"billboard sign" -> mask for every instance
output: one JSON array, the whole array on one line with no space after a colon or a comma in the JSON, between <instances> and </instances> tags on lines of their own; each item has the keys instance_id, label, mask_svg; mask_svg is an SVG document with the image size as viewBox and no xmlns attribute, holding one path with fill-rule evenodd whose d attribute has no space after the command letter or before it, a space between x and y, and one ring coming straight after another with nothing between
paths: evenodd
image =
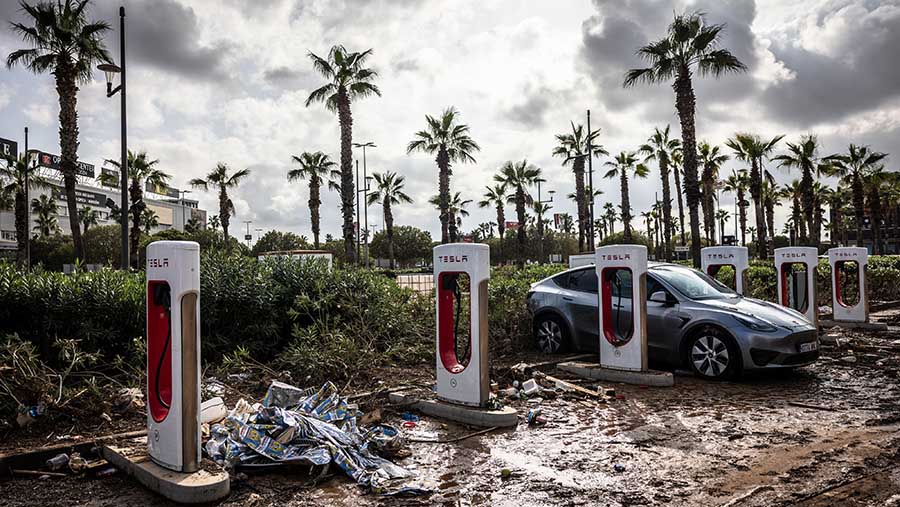
<instances>
[{"instance_id":1,"label":"billboard sign","mask_svg":"<svg viewBox=\"0 0 900 507\"><path fill-rule=\"evenodd\" d=\"M120 172L115 169L101 168L101 173L100 184L103 186L113 188L118 188L120 184Z\"/></svg>"},{"instance_id":2,"label":"billboard sign","mask_svg":"<svg viewBox=\"0 0 900 507\"><path fill-rule=\"evenodd\" d=\"M61 172L61 157L58 155L50 154L35 150L29 151L29 153L36 154L38 166L54 170ZM95 166L81 161L76 161L76 175L92 178L95 176Z\"/></svg>"},{"instance_id":3,"label":"billboard sign","mask_svg":"<svg viewBox=\"0 0 900 507\"><path fill-rule=\"evenodd\" d=\"M514 230L518 229L519 225L518 221L506 221L505 224L505 229L508 230Z\"/></svg>"},{"instance_id":4,"label":"billboard sign","mask_svg":"<svg viewBox=\"0 0 900 507\"><path fill-rule=\"evenodd\" d=\"M16 158L18 157L17 144L15 141L0 138L0 157L11 157Z\"/></svg>"},{"instance_id":5,"label":"billboard sign","mask_svg":"<svg viewBox=\"0 0 900 507\"><path fill-rule=\"evenodd\" d=\"M160 184L156 185L151 183L148 180L145 184L145 190L148 192L169 197L174 198L180 198L180 191L177 189L169 186L165 184Z\"/></svg>"},{"instance_id":6,"label":"billboard sign","mask_svg":"<svg viewBox=\"0 0 900 507\"><path fill-rule=\"evenodd\" d=\"M75 199L77 204L95 207L106 207L107 196L102 193L87 191L75 188ZM66 195L64 187L50 184L50 186L53 198L67 203Z\"/></svg>"}]
</instances>

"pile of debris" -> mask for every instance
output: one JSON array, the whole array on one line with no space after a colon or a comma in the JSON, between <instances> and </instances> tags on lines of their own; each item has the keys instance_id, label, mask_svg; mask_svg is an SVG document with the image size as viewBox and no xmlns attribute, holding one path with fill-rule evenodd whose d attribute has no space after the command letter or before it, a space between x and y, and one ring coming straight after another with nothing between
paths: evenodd
<instances>
[{"instance_id":1,"label":"pile of debris","mask_svg":"<svg viewBox=\"0 0 900 507\"><path fill-rule=\"evenodd\" d=\"M403 443L397 428L383 423L367 429L360 426L356 420L364 414L338 394L337 389L330 381L318 389L302 389L273 380L262 402L251 405L242 398L221 422L210 427L210 438L205 444L204 448L209 457L225 468L231 470L299 464L323 467L323 474L332 462L360 485L380 489L392 480L412 477L412 473L386 459L399 449Z\"/></svg>"}]
</instances>

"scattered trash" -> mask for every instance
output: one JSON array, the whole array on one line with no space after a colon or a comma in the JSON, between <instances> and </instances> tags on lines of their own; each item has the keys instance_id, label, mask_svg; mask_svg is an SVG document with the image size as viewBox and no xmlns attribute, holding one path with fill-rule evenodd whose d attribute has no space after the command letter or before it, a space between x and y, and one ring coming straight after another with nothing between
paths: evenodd
<instances>
[{"instance_id":1,"label":"scattered trash","mask_svg":"<svg viewBox=\"0 0 900 507\"><path fill-rule=\"evenodd\" d=\"M32 423L36 419L44 414L46 409L44 402L37 403L37 405L29 407L20 406L18 410L16 419L17 423L20 427L24 427Z\"/></svg>"},{"instance_id":2,"label":"scattered trash","mask_svg":"<svg viewBox=\"0 0 900 507\"><path fill-rule=\"evenodd\" d=\"M215 397L201 403L200 418L201 424L208 423L212 423L220 421L227 416L227 408L222 398L220 397Z\"/></svg>"},{"instance_id":3,"label":"scattered trash","mask_svg":"<svg viewBox=\"0 0 900 507\"><path fill-rule=\"evenodd\" d=\"M615 472L620 473L625 472L626 468L624 465L616 463L613 468Z\"/></svg>"},{"instance_id":4,"label":"scattered trash","mask_svg":"<svg viewBox=\"0 0 900 507\"><path fill-rule=\"evenodd\" d=\"M112 412L116 414L122 414L132 409L140 409L144 408L143 393L140 388L122 388L117 391L112 403Z\"/></svg>"},{"instance_id":5,"label":"scattered trash","mask_svg":"<svg viewBox=\"0 0 900 507\"><path fill-rule=\"evenodd\" d=\"M40 476L39 475L39 480L48 480L52 477L48 474L44 474Z\"/></svg>"},{"instance_id":6,"label":"scattered trash","mask_svg":"<svg viewBox=\"0 0 900 507\"><path fill-rule=\"evenodd\" d=\"M56 471L61 469L65 467L69 462L69 457L66 453L61 453L49 459L45 462L47 469L52 471Z\"/></svg>"},{"instance_id":7,"label":"scattered trash","mask_svg":"<svg viewBox=\"0 0 900 507\"><path fill-rule=\"evenodd\" d=\"M542 411L541 408L532 409L527 413L526 420L529 425L542 425L547 422L545 418L541 415Z\"/></svg>"},{"instance_id":8,"label":"scattered trash","mask_svg":"<svg viewBox=\"0 0 900 507\"><path fill-rule=\"evenodd\" d=\"M541 388L534 379L529 379L522 383L522 391L526 396L530 396L536 394L540 392Z\"/></svg>"},{"instance_id":9,"label":"scattered trash","mask_svg":"<svg viewBox=\"0 0 900 507\"><path fill-rule=\"evenodd\" d=\"M501 471L501 478L506 479L510 478L512 476L512 472L511 470L507 468L503 468Z\"/></svg>"},{"instance_id":10,"label":"scattered trash","mask_svg":"<svg viewBox=\"0 0 900 507\"><path fill-rule=\"evenodd\" d=\"M395 497L414 497L431 495L433 491L425 489L414 487L403 487L391 492L382 493L382 496Z\"/></svg>"},{"instance_id":11,"label":"scattered trash","mask_svg":"<svg viewBox=\"0 0 900 507\"><path fill-rule=\"evenodd\" d=\"M398 448L399 430L384 423L367 429L358 425L357 420L361 415L360 411L339 394L336 387L330 381L318 389L301 389L275 380L270 386L262 404L251 407L245 402L239 402L222 423L211 426L211 437L203 447L213 460L228 469L262 463L295 463L323 466L333 462L360 485L373 487L382 486L384 481L410 477L412 473L375 454L385 448Z\"/></svg>"},{"instance_id":12,"label":"scattered trash","mask_svg":"<svg viewBox=\"0 0 900 507\"><path fill-rule=\"evenodd\" d=\"M840 358L838 359L841 361L847 363L855 363L858 361L857 360L856 356L852 355L848 355Z\"/></svg>"},{"instance_id":13,"label":"scattered trash","mask_svg":"<svg viewBox=\"0 0 900 507\"><path fill-rule=\"evenodd\" d=\"M112 422L112 418L107 413L103 412L100 417L105 421L110 423Z\"/></svg>"},{"instance_id":14,"label":"scattered trash","mask_svg":"<svg viewBox=\"0 0 900 507\"><path fill-rule=\"evenodd\" d=\"M247 498L242 505L245 507L254 507L258 505L262 502L262 496L254 492L249 494Z\"/></svg>"},{"instance_id":15,"label":"scattered trash","mask_svg":"<svg viewBox=\"0 0 900 507\"><path fill-rule=\"evenodd\" d=\"M401 418L405 421L412 422L418 422L420 419L418 415L408 412L403 412L405 413L401 414Z\"/></svg>"},{"instance_id":16,"label":"scattered trash","mask_svg":"<svg viewBox=\"0 0 900 507\"><path fill-rule=\"evenodd\" d=\"M68 461L68 465L70 470L75 473L80 473L88 467L88 463L86 459L82 457L79 453L73 452Z\"/></svg>"},{"instance_id":17,"label":"scattered trash","mask_svg":"<svg viewBox=\"0 0 900 507\"><path fill-rule=\"evenodd\" d=\"M96 476L101 478L108 477L109 477L116 474L118 470L114 467L109 467L107 468L102 470L98 472L97 472Z\"/></svg>"},{"instance_id":18,"label":"scattered trash","mask_svg":"<svg viewBox=\"0 0 900 507\"><path fill-rule=\"evenodd\" d=\"M514 387L510 387L498 392L502 396L511 399L519 397L519 390Z\"/></svg>"},{"instance_id":19,"label":"scattered trash","mask_svg":"<svg viewBox=\"0 0 900 507\"><path fill-rule=\"evenodd\" d=\"M417 424L416 422L411 420L407 420L402 423L402 427L408 429L416 428Z\"/></svg>"}]
</instances>

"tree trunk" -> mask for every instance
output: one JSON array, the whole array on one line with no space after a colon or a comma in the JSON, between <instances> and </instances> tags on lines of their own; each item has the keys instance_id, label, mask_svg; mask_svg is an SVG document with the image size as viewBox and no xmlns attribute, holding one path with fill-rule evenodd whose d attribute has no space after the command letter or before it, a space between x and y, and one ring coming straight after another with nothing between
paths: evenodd
<instances>
[{"instance_id":1,"label":"tree trunk","mask_svg":"<svg viewBox=\"0 0 900 507\"><path fill-rule=\"evenodd\" d=\"M865 202L863 185L859 174L854 174L853 180L851 185L851 189L853 196L853 201L856 224L856 247L863 247L863 234L864 206Z\"/></svg>"},{"instance_id":2,"label":"tree trunk","mask_svg":"<svg viewBox=\"0 0 900 507\"><path fill-rule=\"evenodd\" d=\"M130 241L130 260L134 269L140 269L140 260L138 257L138 253L141 230L140 225L141 213L143 209L142 196L142 192L140 188L140 182L136 179L132 179L131 185L129 190L131 206L132 221L132 225L129 237Z\"/></svg>"},{"instance_id":3,"label":"tree trunk","mask_svg":"<svg viewBox=\"0 0 900 507\"><path fill-rule=\"evenodd\" d=\"M631 220L631 213L628 184L627 171L626 167L620 167L621 172L620 177L621 205L621 215L624 227L623 240L626 243L631 243L632 239Z\"/></svg>"},{"instance_id":4,"label":"tree trunk","mask_svg":"<svg viewBox=\"0 0 900 507\"><path fill-rule=\"evenodd\" d=\"M575 191L578 220L578 230L579 252L584 252L588 227L586 227L587 214L585 202L586 200L584 174L584 157L579 157L573 161L573 171L575 175Z\"/></svg>"},{"instance_id":5,"label":"tree trunk","mask_svg":"<svg viewBox=\"0 0 900 507\"><path fill-rule=\"evenodd\" d=\"M502 265L502 249L505 233L505 215L503 206L502 202L497 204L496 208L499 238L498 247L498 263Z\"/></svg>"},{"instance_id":6,"label":"tree trunk","mask_svg":"<svg viewBox=\"0 0 900 507\"><path fill-rule=\"evenodd\" d=\"M227 192L224 186L220 187L219 204L219 218L223 231L225 246L226 251L230 249L229 236L228 230L230 219L230 211L228 203L228 197Z\"/></svg>"},{"instance_id":7,"label":"tree trunk","mask_svg":"<svg viewBox=\"0 0 900 507\"><path fill-rule=\"evenodd\" d=\"M738 195L739 222L741 238L741 245L746 247L746 225L747 221L745 199L745 194L744 190L739 190Z\"/></svg>"},{"instance_id":8,"label":"tree trunk","mask_svg":"<svg viewBox=\"0 0 900 507\"><path fill-rule=\"evenodd\" d=\"M352 263L355 259L354 238L354 206L356 190L354 186L351 143L352 145L352 120L349 96L346 89L342 86L338 88L338 112L341 135L341 192L343 225L342 229L345 253L348 263Z\"/></svg>"},{"instance_id":9,"label":"tree trunk","mask_svg":"<svg viewBox=\"0 0 900 507\"><path fill-rule=\"evenodd\" d=\"M801 200L802 210L806 223L809 227L809 238L803 238L804 246L814 246L818 247L815 240L814 228L815 218L815 203L812 173L808 167L804 167L802 171L801 184Z\"/></svg>"},{"instance_id":10,"label":"tree trunk","mask_svg":"<svg viewBox=\"0 0 900 507\"><path fill-rule=\"evenodd\" d=\"M705 162L701 176L701 185L702 189L701 200L701 207L703 215L703 224L704 234L707 242L711 244L713 236L713 228L712 223L713 219L711 189L712 168L710 164Z\"/></svg>"},{"instance_id":11,"label":"tree trunk","mask_svg":"<svg viewBox=\"0 0 900 507\"><path fill-rule=\"evenodd\" d=\"M76 74L74 68L67 58L60 58L57 62L55 74L60 108L59 115L59 134L61 154L60 167L63 177L69 222L76 258L84 261L84 246L78 217L76 197L78 136L77 99L78 88L76 82Z\"/></svg>"},{"instance_id":12,"label":"tree trunk","mask_svg":"<svg viewBox=\"0 0 900 507\"><path fill-rule=\"evenodd\" d=\"M869 201L871 228L873 236L873 255L883 255L881 228L881 201L877 188L870 193Z\"/></svg>"},{"instance_id":13,"label":"tree trunk","mask_svg":"<svg viewBox=\"0 0 900 507\"><path fill-rule=\"evenodd\" d=\"M383 201L383 211L385 224L386 234L388 242L389 264L390 269L393 270L395 266L393 234L394 233L393 226L393 217L389 197L385 194Z\"/></svg>"},{"instance_id":14,"label":"tree trunk","mask_svg":"<svg viewBox=\"0 0 900 507\"><path fill-rule=\"evenodd\" d=\"M801 242L805 242L806 234L805 226L802 215L800 201L798 197L794 197L792 205L792 217L795 229L796 230Z\"/></svg>"},{"instance_id":15,"label":"tree trunk","mask_svg":"<svg viewBox=\"0 0 900 507\"><path fill-rule=\"evenodd\" d=\"M670 195L668 158L664 152L659 152L658 157L660 174L662 181L662 188L663 204L662 208L663 232L663 257L668 262L672 261L671 246L672 241L671 218L671 199Z\"/></svg>"},{"instance_id":16,"label":"tree trunk","mask_svg":"<svg viewBox=\"0 0 900 507\"><path fill-rule=\"evenodd\" d=\"M451 172L449 156L443 144L438 152L436 160L439 170L439 208L441 227L441 243L445 244L455 240L455 235L456 229L455 218L451 220L449 207L450 197L450 180Z\"/></svg>"},{"instance_id":17,"label":"tree trunk","mask_svg":"<svg viewBox=\"0 0 900 507\"><path fill-rule=\"evenodd\" d=\"M685 226L685 219L683 207L683 196L679 169L677 166L673 166L673 172L679 216L680 226L680 245L683 246L686 244Z\"/></svg>"},{"instance_id":18,"label":"tree trunk","mask_svg":"<svg viewBox=\"0 0 900 507\"><path fill-rule=\"evenodd\" d=\"M310 177L309 190L310 191L308 203L311 217L311 227L314 238L314 249L320 249L320 207L321 203L320 198L320 188L321 180L317 174L312 174Z\"/></svg>"},{"instance_id":19,"label":"tree trunk","mask_svg":"<svg viewBox=\"0 0 900 507\"><path fill-rule=\"evenodd\" d=\"M695 97L693 93L689 69L679 69L679 74L673 86L676 92L676 104L682 131L682 142L684 181L684 187L687 205L689 210L691 231L691 249L694 268L700 268L701 254L700 229L698 204L700 195L698 182L696 144L694 116L695 112Z\"/></svg>"},{"instance_id":20,"label":"tree trunk","mask_svg":"<svg viewBox=\"0 0 900 507\"><path fill-rule=\"evenodd\" d=\"M526 227L525 223L526 219L525 214L525 202L526 200L523 188L518 188L516 191L516 207L518 223L517 234L517 262L520 268L524 266L524 249L526 241Z\"/></svg>"},{"instance_id":21,"label":"tree trunk","mask_svg":"<svg viewBox=\"0 0 900 507\"><path fill-rule=\"evenodd\" d=\"M28 213L24 190L22 187L15 194L14 214L15 212L15 224L17 243L17 264L21 267L25 265L27 260L26 244L26 240L28 233L28 225L27 221Z\"/></svg>"},{"instance_id":22,"label":"tree trunk","mask_svg":"<svg viewBox=\"0 0 900 507\"><path fill-rule=\"evenodd\" d=\"M751 161L750 186L751 197L754 202L755 217L756 223L756 242L757 258L762 259L767 259L766 233L766 226L762 198L762 179L759 159L755 158Z\"/></svg>"}]
</instances>

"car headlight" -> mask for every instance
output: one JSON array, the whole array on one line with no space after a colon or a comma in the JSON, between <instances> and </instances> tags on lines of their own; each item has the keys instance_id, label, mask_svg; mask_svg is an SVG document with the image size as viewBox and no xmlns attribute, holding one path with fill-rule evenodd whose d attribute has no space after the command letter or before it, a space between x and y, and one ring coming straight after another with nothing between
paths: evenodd
<instances>
[{"instance_id":1,"label":"car headlight","mask_svg":"<svg viewBox=\"0 0 900 507\"><path fill-rule=\"evenodd\" d=\"M742 325L753 330L763 332L773 332L777 330L775 326L768 322L758 318L754 317L733 315L734 318Z\"/></svg>"}]
</instances>

